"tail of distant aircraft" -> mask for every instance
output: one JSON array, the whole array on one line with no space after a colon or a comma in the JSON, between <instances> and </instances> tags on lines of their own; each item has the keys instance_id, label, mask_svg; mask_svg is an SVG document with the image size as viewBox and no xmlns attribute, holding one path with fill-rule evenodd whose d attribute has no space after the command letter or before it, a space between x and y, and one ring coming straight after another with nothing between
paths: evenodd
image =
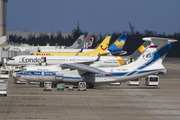
<instances>
[{"instance_id":1,"label":"tail of distant aircraft","mask_svg":"<svg viewBox=\"0 0 180 120\"><path fill-rule=\"evenodd\" d=\"M81 44L75 49L79 49L82 48L87 49L92 46L91 42L93 42L94 38L95 37L91 35L87 35L84 40L85 41L81 42Z\"/></svg>"},{"instance_id":2,"label":"tail of distant aircraft","mask_svg":"<svg viewBox=\"0 0 180 120\"><path fill-rule=\"evenodd\" d=\"M68 47L65 48L68 49L74 49L78 47L78 44L79 46L82 42L83 40L84 42L84 35L80 35L78 39L76 40L72 46Z\"/></svg>"},{"instance_id":3,"label":"tail of distant aircraft","mask_svg":"<svg viewBox=\"0 0 180 120\"><path fill-rule=\"evenodd\" d=\"M83 53L86 55L92 55L90 54L95 55L102 54L106 54L109 44L109 43L111 36L107 36L103 41L97 48L97 49L94 50L89 52Z\"/></svg>"},{"instance_id":4,"label":"tail of distant aircraft","mask_svg":"<svg viewBox=\"0 0 180 120\"><path fill-rule=\"evenodd\" d=\"M94 36L91 36L89 41L88 48L88 49L92 49L93 42L94 40Z\"/></svg>"},{"instance_id":5,"label":"tail of distant aircraft","mask_svg":"<svg viewBox=\"0 0 180 120\"><path fill-rule=\"evenodd\" d=\"M124 46L125 43L128 35L129 34L125 33L123 34L107 49L111 52L112 55L119 55Z\"/></svg>"},{"instance_id":6,"label":"tail of distant aircraft","mask_svg":"<svg viewBox=\"0 0 180 120\"><path fill-rule=\"evenodd\" d=\"M114 56L118 61L121 66L122 64L122 66L130 63L134 61L147 49L148 45L150 45L151 42L149 41L145 41L133 54L128 57L118 56Z\"/></svg>"},{"instance_id":7,"label":"tail of distant aircraft","mask_svg":"<svg viewBox=\"0 0 180 120\"><path fill-rule=\"evenodd\" d=\"M134 64L132 65L136 68L131 72L127 73L127 76L143 73L146 75L148 73L153 73L159 71L164 71L165 69L163 65L162 66L162 61L163 61L166 55L171 47L174 41L175 43L177 40L165 38L159 38L151 37L143 38L143 40L147 41L151 41L151 43L148 47L140 56L136 61L128 65Z\"/></svg>"},{"instance_id":8,"label":"tail of distant aircraft","mask_svg":"<svg viewBox=\"0 0 180 120\"><path fill-rule=\"evenodd\" d=\"M150 41L145 41L135 52L131 55L129 56L134 60L135 60L147 49L148 45L152 44L151 43Z\"/></svg>"}]
</instances>

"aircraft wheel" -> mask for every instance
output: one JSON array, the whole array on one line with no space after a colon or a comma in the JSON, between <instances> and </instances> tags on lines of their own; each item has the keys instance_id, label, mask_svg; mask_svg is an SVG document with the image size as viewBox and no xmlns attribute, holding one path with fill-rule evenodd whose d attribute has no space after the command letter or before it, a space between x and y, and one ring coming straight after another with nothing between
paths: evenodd
<instances>
[{"instance_id":1,"label":"aircraft wheel","mask_svg":"<svg viewBox=\"0 0 180 120\"><path fill-rule=\"evenodd\" d=\"M90 84L89 87L90 88L94 88L94 85Z\"/></svg>"},{"instance_id":2,"label":"aircraft wheel","mask_svg":"<svg viewBox=\"0 0 180 120\"><path fill-rule=\"evenodd\" d=\"M14 83L17 84L17 80L14 80Z\"/></svg>"}]
</instances>

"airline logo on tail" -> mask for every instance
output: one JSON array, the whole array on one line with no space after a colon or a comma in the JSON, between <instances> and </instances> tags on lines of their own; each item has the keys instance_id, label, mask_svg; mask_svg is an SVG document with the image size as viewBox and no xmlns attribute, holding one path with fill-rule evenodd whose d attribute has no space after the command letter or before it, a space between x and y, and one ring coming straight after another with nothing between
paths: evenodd
<instances>
[{"instance_id":1,"label":"airline logo on tail","mask_svg":"<svg viewBox=\"0 0 180 120\"><path fill-rule=\"evenodd\" d=\"M142 45L137 49L142 53L145 51L148 46L146 48Z\"/></svg>"},{"instance_id":2,"label":"airline logo on tail","mask_svg":"<svg viewBox=\"0 0 180 120\"><path fill-rule=\"evenodd\" d=\"M145 53L144 51L143 58L144 60L148 61L152 59L153 59L153 55L150 51L146 51Z\"/></svg>"},{"instance_id":3,"label":"airline logo on tail","mask_svg":"<svg viewBox=\"0 0 180 120\"><path fill-rule=\"evenodd\" d=\"M88 46L88 49L91 49L92 47L93 42L94 40L94 36L91 36L90 39Z\"/></svg>"},{"instance_id":4,"label":"airline logo on tail","mask_svg":"<svg viewBox=\"0 0 180 120\"><path fill-rule=\"evenodd\" d=\"M126 43L124 42L126 41L122 40L119 42L117 39L114 43L118 48L120 48Z\"/></svg>"},{"instance_id":5,"label":"airline logo on tail","mask_svg":"<svg viewBox=\"0 0 180 120\"><path fill-rule=\"evenodd\" d=\"M105 48L103 48L103 45L100 45L100 46L102 50L106 50L108 48L108 44L107 43Z\"/></svg>"},{"instance_id":6,"label":"airline logo on tail","mask_svg":"<svg viewBox=\"0 0 180 120\"><path fill-rule=\"evenodd\" d=\"M79 44L81 44L82 40L83 39L78 39L77 42Z\"/></svg>"},{"instance_id":7,"label":"airline logo on tail","mask_svg":"<svg viewBox=\"0 0 180 120\"><path fill-rule=\"evenodd\" d=\"M98 46L99 47L94 50L83 54L85 55L89 55L87 54L92 55L105 54L106 54L109 43L111 36L106 36L106 37L103 41L103 42Z\"/></svg>"},{"instance_id":8,"label":"airline logo on tail","mask_svg":"<svg viewBox=\"0 0 180 120\"><path fill-rule=\"evenodd\" d=\"M123 48L128 35L129 34L125 33L123 34L107 49L111 52L112 55L115 55L120 54L120 53Z\"/></svg>"}]
</instances>

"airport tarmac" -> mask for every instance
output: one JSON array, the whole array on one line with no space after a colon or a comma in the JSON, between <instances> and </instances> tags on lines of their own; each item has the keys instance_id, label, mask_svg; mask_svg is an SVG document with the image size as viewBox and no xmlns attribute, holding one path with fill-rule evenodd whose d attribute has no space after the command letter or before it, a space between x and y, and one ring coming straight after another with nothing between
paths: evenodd
<instances>
[{"instance_id":1,"label":"airport tarmac","mask_svg":"<svg viewBox=\"0 0 180 120\"><path fill-rule=\"evenodd\" d=\"M105 86L98 87L94 89L87 89L87 91L78 91L76 87L73 91L68 91L67 88L63 91L59 91L58 92L56 88L52 88L52 91L45 91L37 85L27 84L14 84L12 77L6 81L10 82L9 83L8 88L8 93L7 97L0 96L0 120L13 119L36 119L57 120L86 120L84 119L93 120L116 120L114 119L123 120L180 120L180 78L180 59L166 58L163 64L167 69L167 73L160 75L160 86L145 86L145 82L143 78L141 81L140 86L127 86L128 82L124 83L120 86Z\"/></svg>"}]
</instances>

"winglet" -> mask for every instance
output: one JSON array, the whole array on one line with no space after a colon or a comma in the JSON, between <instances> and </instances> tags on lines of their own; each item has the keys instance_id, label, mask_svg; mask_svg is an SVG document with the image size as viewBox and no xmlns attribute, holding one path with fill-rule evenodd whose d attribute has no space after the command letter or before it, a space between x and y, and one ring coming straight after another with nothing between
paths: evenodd
<instances>
[{"instance_id":1,"label":"winglet","mask_svg":"<svg viewBox=\"0 0 180 120\"><path fill-rule=\"evenodd\" d=\"M80 52L84 51L83 50L83 46L80 51L77 52L76 56L78 56Z\"/></svg>"},{"instance_id":2,"label":"winglet","mask_svg":"<svg viewBox=\"0 0 180 120\"><path fill-rule=\"evenodd\" d=\"M81 53L83 50L83 46L80 51Z\"/></svg>"},{"instance_id":3,"label":"winglet","mask_svg":"<svg viewBox=\"0 0 180 120\"><path fill-rule=\"evenodd\" d=\"M94 61L99 61L101 56L100 52L98 55L98 58Z\"/></svg>"}]
</instances>

